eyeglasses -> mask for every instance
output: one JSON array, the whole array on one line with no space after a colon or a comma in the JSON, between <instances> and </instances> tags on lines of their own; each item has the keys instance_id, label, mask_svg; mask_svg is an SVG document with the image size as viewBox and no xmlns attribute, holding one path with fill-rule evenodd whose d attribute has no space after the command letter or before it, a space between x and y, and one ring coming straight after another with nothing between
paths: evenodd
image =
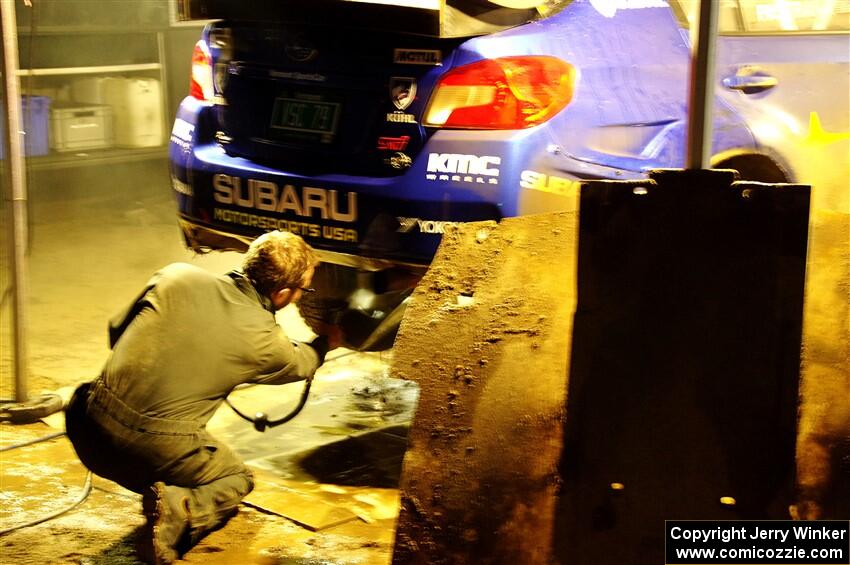
<instances>
[{"instance_id":1,"label":"eyeglasses","mask_svg":"<svg viewBox=\"0 0 850 565\"><path fill-rule=\"evenodd\" d=\"M316 292L316 289L311 287L296 287L298 291L299 290L300 290L305 293L312 293Z\"/></svg>"}]
</instances>

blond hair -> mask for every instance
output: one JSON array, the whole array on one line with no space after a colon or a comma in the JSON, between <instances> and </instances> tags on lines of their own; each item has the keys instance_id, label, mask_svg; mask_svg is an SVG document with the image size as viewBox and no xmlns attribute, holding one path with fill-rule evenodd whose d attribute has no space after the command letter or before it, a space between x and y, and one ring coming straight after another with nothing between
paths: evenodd
<instances>
[{"instance_id":1,"label":"blond hair","mask_svg":"<svg viewBox=\"0 0 850 565\"><path fill-rule=\"evenodd\" d=\"M278 231L271 231L260 236L251 243L244 257L242 269L257 290L263 295L269 297L276 291L286 288L297 288L305 285L305 274L311 266L315 266L318 262L314 250L299 236L290 232Z\"/></svg>"}]
</instances>

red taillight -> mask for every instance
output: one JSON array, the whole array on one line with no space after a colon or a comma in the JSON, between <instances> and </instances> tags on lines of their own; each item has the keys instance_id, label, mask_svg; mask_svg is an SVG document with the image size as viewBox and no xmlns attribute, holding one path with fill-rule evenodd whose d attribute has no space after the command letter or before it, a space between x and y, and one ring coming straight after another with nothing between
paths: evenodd
<instances>
[{"instance_id":1,"label":"red taillight","mask_svg":"<svg viewBox=\"0 0 850 565\"><path fill-rule=\"evenodd\" d=\"M212 60L207 44L203 40L199 40L195 45L192 57L190 88L190 95L200 100L211 101L213 98L213 83Z\"/></svg>"},{"instance_id":2,"label":"red taillight","mask_svg":"<svg viewBox=\"0 0 850 565\"><path fill-rule=\"evenodd\" d=\"M576 72L573 66L557 58L546 56L517 56L483 60L453 69L443 76L436 88L425 115L424 125L452 128L487 129L519 129L531 127L546 121L566 106L572 100L576 76Z\"/></svg>"}]
</instances>

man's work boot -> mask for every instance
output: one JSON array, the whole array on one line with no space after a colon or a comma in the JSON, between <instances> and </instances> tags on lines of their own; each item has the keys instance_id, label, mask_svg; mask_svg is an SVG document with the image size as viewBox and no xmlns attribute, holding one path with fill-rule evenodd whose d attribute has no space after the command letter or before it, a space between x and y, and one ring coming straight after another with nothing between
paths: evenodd
<instances>
[{"instance_id":1,"label":"man's work boot","mask_svg":"<svg viewBox=\"0 0 850 565\"><path fill-rule=\"evenodd\" d=\"M187 528L189 524L188 489L174 486L169 486L162 482L156 482L147 489L143 495L142 502L143 512L147 521L137 541L137 552L142 559L148 563L155 565L162 565L169 564L178 559L179 555L176 547Z\"/></svg>"}]
</instances>

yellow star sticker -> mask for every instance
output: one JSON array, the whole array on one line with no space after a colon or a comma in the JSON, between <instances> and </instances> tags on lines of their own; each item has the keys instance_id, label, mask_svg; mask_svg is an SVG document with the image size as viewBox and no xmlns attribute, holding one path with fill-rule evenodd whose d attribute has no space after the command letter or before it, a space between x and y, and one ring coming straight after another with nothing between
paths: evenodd
<instances>
[{"instance_id":1,"label":"yellow star sticker","mask_svg":"<svg viewBox=\"0 0 850 565\"><path fill-rule=\"evenodd\" d=\"M850 131L837 133L825 131L822 126L817 112L810 112L809 132L803 140L805 143L818 144L831 144L843 140L850 139Z\"/></svg>"}]
</instances>

